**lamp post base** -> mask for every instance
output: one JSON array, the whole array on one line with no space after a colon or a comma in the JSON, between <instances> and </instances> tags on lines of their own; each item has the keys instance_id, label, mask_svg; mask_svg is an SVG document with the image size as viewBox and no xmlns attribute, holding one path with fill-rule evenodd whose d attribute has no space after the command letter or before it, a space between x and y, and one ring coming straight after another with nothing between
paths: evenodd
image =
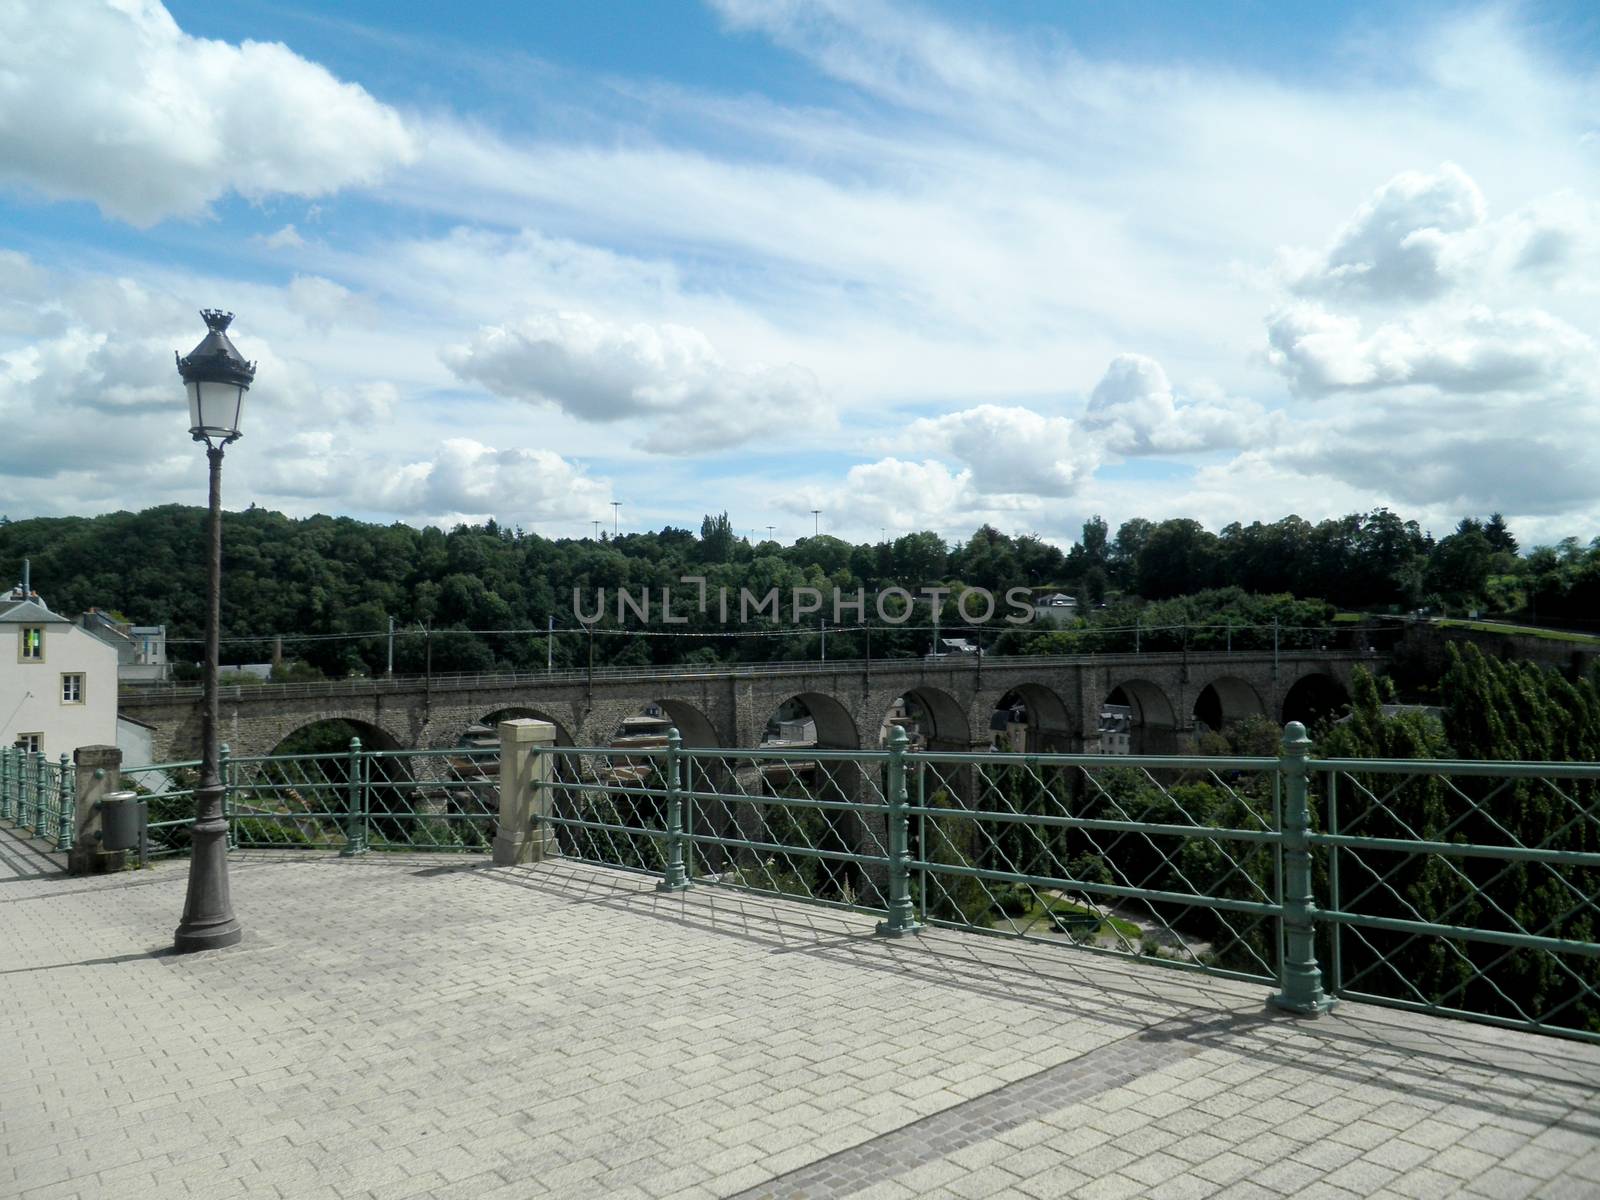
<instances>
[{"instance_id":1,"label":"lamp post base","mask_svg":"<svg viewBox=\"0 0 1600 1200\"><path fill-rule=\"evenodd\" d=\"M233 913L227 870L227 821L222 815L222 788L220 784L203 782L196 794L200 816L191 827L191 853L187 895L183 917L174 935L174 951L180 953L223 948L239 943L243 930Z\"/></svg>"},{"instance_id":2,"label":"lamp post base","mask_svg":"<svg viewBox=\"0 0 1600 1200\"><path fill-rule=\"evenodd\" d=\"M185 953L224 948L238 944L242 939L242 928L236 919L230 918L224 922L211 926L182 925L175 931L173 948L176 953Z\"/></svg>"}]
</instances>

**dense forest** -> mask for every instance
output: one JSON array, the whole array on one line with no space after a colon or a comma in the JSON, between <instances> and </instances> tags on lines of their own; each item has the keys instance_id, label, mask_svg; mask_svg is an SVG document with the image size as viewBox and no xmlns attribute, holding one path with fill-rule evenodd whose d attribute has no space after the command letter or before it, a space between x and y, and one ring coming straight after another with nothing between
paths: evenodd
<instances>
[{"instance_id":1,"label":"dense forest","mask_svg":"<svg viewBox=\"0 0 1600 1200\"><path fill-rule=\"evenodd\" d=\"M1556 624L1580 624L1600 607L1600 539L1585 546L1574 539L1524 552L1500 515L1468 519L1439 539L1385 508L1313 524L1297 517L1210 532L1191 519L1129 520L1114 532L1096 516L1066 552L1034 535L1009 535L986 526L955 545L926 530L871 545L818 535L787 545L738 537L725 514L705 517L698 532L674 528L615 537L552 540L490 522L446 531L322 516L296 519L253 506L224 521L224 662L265 662L282 634L284 654L307 670L332 675L383 670L389 618L397 622L396 671L463 671L544 666L548 620L558 628L552 655L557 666L581 665L590 648L572 609L573 588L686 593L681 576L704 575L710 588L845 590L949 584L955 589L938 617L946 631L961 625L956 598L962 587L1060 589L1078 598L1081 617L1061 629L988 627L984 648L998 653L1131 647L1139 625L1150 649L1182 643L1196 648L1276 622L1313 640L1338 611L1494 611ZM15 573L29 556L34 585L59 612L96 606L168 628L175 661L197 658L204 602L204 510L165 506L88 518L41 518L0 523L0 568ZM593 639L597 663L817 658L819 631L771 621L736 631L690 609L690 621L672 631L618 622L612 610ZM932 614L923 608L904 627L873 630L871 653L889 656L925 653ZM830 655L859 655L866 649L861 632L828 631Z\"/></svg>"}]
</instances>

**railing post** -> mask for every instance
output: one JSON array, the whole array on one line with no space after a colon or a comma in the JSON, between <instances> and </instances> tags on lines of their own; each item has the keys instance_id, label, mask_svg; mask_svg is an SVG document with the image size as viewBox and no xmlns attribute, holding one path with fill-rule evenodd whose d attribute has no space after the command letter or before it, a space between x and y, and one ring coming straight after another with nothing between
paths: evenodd
<instances>
[{"instance_id":1,"label":"railing post","mask_svg":"<svg viewBox=\"0 0 1600 1200\"><path fill-rule=\"evenodd\" d=\"M11 747L0 748L0 819L11 820L11 803L12 799L11 790L13 752Z\"/></svg>"},{"instance_id":2,"label":"railing post","mask_svg":"<svg viewBox=\"0 0 1600 1200\"><path fill-rule=\"evenodd\" d=\"M552 780L556 777L552 751L556 735L555 725L539 720L520 718L500 723L499 806L495 838L492 853L495 866L521 865L538 862L559 853L554 830L546 819L553 814Z\"/></svg>"},{"instance_id":3,"label":"railing post","mask_svg":"<svg viewBox=\"0 0 1600 1200\"><path fill-rule=\"evenodd\" d=\"M1283 869L1281 918L1284 935L1285 954L1280 964L1280 991L1271 997L1272 1005L1297 1014L1317 1015L1330 1010L1337 1001L1323 992L1321 971L1315 956L1315 909L1309 842L1310 816L1307 782L1307 758L1311 742L1302 723L1293 721L1285 726L1278 765L1284 781L1284 805L1281 835Z\"/></svg>"},{"instance_id":4,"label":"railing post","mask_svg":"<svg viewBox=\"0 0 1600 1200\"><path fill-rule=\"evenodd\" d=\"M905 754L909 740L903 726L896 725L890 735L885 773L885 801L887 806L888 878L889 898L887 919L878 924L876 932L882 936L898 937L919 931L923 927L917 922L910 894L909 865L909 833L905 771Z\"/></svg>"},{"instance_id":5,"label":"railing post","mask_svg":"<svg viewBox=\"0 0 1600 1200\"><path fill-rule=\"evenodd\" d=\"M68 871L74 875L88 874L121 869L125 856L122 852L109 852L101 850L101 800L107 794L121 790L120 766L122 758L121 751L114 746L81 746L73 752L74 772L73 788L75 828L68 857Z\"/></svg>"},{"instance_id":6,"label":"railing post","mask_svg":"<svg viewBox=\"0 0 1600 1200\"><path fill-rule=\"evenodd\" d=\"M665 779L667 851L664 878L657 886L657 891L676 892L685 890L690 886L685 869L684 851L685 841L680 769L681 737L677 727L669 728L663 766Z\"/></svg>"},{"instance_id":7,"label":"railing post","mask_svg":"<svg viewBox=\"0 0 1600 1200\"><path fill-rule=\"evenodd\" d=\"M70 759L66 752L59 755L59 772L57 781L58 817L56 836L58 850L66 852L71 850L72 846L76 814L73 799L73 784Z\"/></svg>"},{"instance_id":8,"label":"railing post","mask_svg":"<svg viewBox=\"0 0 1600 1200\"><path fill-rule=\"evenodd\" d=\"M41 750L33 753L34 763L34 813L33 834L37 837L44 838L47 832L46 783L45 777L46 767L45 755Z\"/></svg>"},{"instance_id":9,"label":"railing post","mask_svg":"<svg viewBox=\"0 0 1600 1200\"><path fill-rule=\"evenodd\" d=\"M366 849L363 815L362 754L360 738L353 736L349 744L347 764L347 802L346 843L340 852L341 856L352 857L363 853Z\"/></svg>"},{"instance_id":10,"label":"railing post","mask_svg":"<svg viewBox=\"0 0 1600 1200\"><path fill-rule=\"evenodd\" d=\"M222 785L223 817L227 824L227 846L229 850L238 849L238 835L236 815L234 804L234 793L236 782L236 770L231 761L231 752L229 743L219 743L219 775Z\"/></svg>"}]
</instances>

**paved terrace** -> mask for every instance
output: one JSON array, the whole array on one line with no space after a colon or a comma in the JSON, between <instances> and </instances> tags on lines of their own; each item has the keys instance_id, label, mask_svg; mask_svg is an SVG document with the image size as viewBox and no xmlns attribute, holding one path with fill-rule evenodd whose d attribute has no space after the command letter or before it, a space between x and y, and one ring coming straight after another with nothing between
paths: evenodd
<instances>
[{"instance_id":1,"label":"paved terrace","mask_svg":"<svg viewBox=\"0 0 1600 1200\"><path fill-rule=\"evenodd\" d=\"M1283 1197L1600 1196L1600 1048L1352 1005L1314 1022L1268 1013L1263 989L954 931L886 942L861 915L704 889L668 897L639 876L560 863L500 870L459 858L236 856L231 878L247 941L236 949L180 958L163 953L182 904L186 863L112 877L64 878L53 861L0 834L0 1195L144 1197L635 1197Z\"/></svg>"}]
</instances>

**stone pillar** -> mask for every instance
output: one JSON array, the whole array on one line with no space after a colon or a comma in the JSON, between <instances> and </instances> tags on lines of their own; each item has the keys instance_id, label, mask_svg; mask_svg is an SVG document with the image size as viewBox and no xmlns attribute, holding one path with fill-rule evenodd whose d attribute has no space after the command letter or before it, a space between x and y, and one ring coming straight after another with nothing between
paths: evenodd
<instances>
[{"instance_id":1,"label":"stone pillar","mask_svg":"<svg viewBox=\"0 0 1600 1200\"><path fill-rule=\"evenodd\" d=\"M91 745L79 747L74 753L76 776L76 805L73 846L68 855L68 871L73 874L87 874L121 870L126 853L101 851L101 821L99 802L109 793L120 790L121 750L114 746Z\"/></svg>"},{"instance_id":2,"label":"stone pillar","mask_svg":"<svg viewBox=\"0 0 1600 1200\"><path fill-rule=\"evenodd\" d=\"M499 812L492 860L497 867L536 863L558 853L553 829L545 818L550 817L553 801L551 785L556 775L551 750L555 745L556 727L548 722L519 717L499 724L500 746Z\"/></svg>"}]
</instances>

